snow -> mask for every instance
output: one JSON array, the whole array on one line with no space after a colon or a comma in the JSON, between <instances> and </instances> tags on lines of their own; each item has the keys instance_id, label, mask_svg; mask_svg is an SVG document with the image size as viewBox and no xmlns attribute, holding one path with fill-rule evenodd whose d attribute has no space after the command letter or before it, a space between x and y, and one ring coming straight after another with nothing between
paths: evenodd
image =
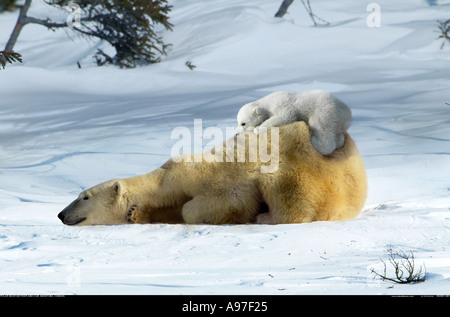
<instances>
[{"instance_id":1,"label":"snow","mask_svg":"<svg viewBox=\"0 0 450 317\"><path fill-rule=\"evenodd\" d=\"M97 67L92 57L97 48L109 49L106 43L81 38L68 31L49 31L38 25L26 25L15 47L23 56L23 64L8 65L0 74L0 294L274 294L278 295L305 294L450 294L450 104L449 86L450 42L441 49L436 20L449 19L450 0L377 1L381 8L381 27L367 27L367 3L355 0L311 2L314 12L331 25L314 27L300 1L295 1L283 19L273 17L282 1L262 0L171 0L173 32L163 32L164 40L173 45L161 63L133 69L121 69L111 66ZM326 89L348 103L354 115L350 131L363 157L368 172L369 192L365 206L357 220L286 225L232 225L228 226L155 224L78 227L64 226L56 215L84 189L112 178L130 177L147 173L166 161L176 140L171 139L171 131L179 126L193 129L194 119L202 119L203 127L235 127L238 108L276 90L298 91L315 88ZM414 252L416 266L426 266L426 282L400 285L374 278L371 269L382 270L382 260L386 261L388 249ZM18 16L16 12L0 14L0 44L6 42ZM44 17L61 14L50 10L42 2L35 0L29 15ZM184 64L189 60L197 67L192 71Z\"/></svg>"}]
</instances>

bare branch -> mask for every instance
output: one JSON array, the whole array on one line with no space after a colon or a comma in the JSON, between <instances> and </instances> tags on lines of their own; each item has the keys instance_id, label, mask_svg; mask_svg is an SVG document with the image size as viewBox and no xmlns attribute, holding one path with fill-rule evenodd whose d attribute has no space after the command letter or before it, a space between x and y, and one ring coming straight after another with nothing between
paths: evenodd
<instances>
[{"instance_id":1,"label":"bare branch","mask_svg":"<svg viewBox=\"0 0 450 317\"><path fill-rule=\"evenodd\" d=\"M327 25L330 23L328 22L314 14L312 10L311 5L309 0L301 0L302 3L308 13L314 24L315 27L319 24L316 22L316 18L322 22ZM283 0L283 1L280 7L275 15L275 17L282 17L286 14L289 7L293 2L295 0Z\"/></svg>"},{"instance_id":2,"label":"bare branch","mask_svg":"<svg viewBox=\"0 0 450 317\"><path fill-rule=\"evenodd\" d=\"M50 29L63 27L67 27L67 22L61 23L52 22L50 19L45 20L27 16L24 19L24 24L32 23L39 24L45 26Z\"/></svg>"},{"instance_id":3,"label":"bare branch","mask_svg":"<svg viewBox=\"0 0 450 317\"><path fill-rule=\"evenodd\" d=\"M441 38L445 41L442 42L441 49L443 49L446 40L450 41L450 19L446 21L437 21L439 25L438 27L441 32L440 36L437 38Z\"/></svg>"},{"instance_id":4,"label":"bare branch","mask_svg":"<svg viewBox=\"0 0 450 317\"><path fill-rule=\"evenodd\" d=\"M309 0L306 0L306 4L304 0L301 0L302 3L308 13L314 24L314 26L317 26L317 23L315 19L316 18L321 21L327 25L330 23L326 21L319 17L315 14L312 11L311 5Z\"/></svg>"},{"instance_id":5,"label":"bare branch","mask_svg":"<svg viewBox=\"0 0 450 317\"><path fill-rule=\"evenodd\" d=\"M24 18L25 18L31 4L32 0L25 0L25 2L22 7L19 13L18 19L9 39L5 47L5 51L12 51L14 46L21 31L23 27L26 23L24 23Z\"/></svg>"},{"instance_id":6,"label":"bare branch","mask_svg":"<svg viewBox=\"0 0 450 317\"><path fill-rule=\"evenodd\" d=\"M279 9L275 15L275 17L282 17L286 14L289 7L293 2L295 0L284 0L281 5Z\"/></svg>"},{"instance_id":7,"label":"bare branch","mask_svg":"<svg viewBox=\"0 0 450 317\"><path fill-rule=\"evenodd\" d=\"M371 271L375 276L379 277L383 280L391 281L391 282L403 284L410 283L414 283L421 282L425 281L426 272L422 273L422 265L416 271L414 254L411 250L408 255L402 251L396 252L394 253L391 249L387 251L391 254L389 254L389 262L394 268L395 277L388 277L386 271L387 273L387 267L385 262L381 260L384 266L384 273L380 274L373 269Z\"/></svg>"}]
</instances>

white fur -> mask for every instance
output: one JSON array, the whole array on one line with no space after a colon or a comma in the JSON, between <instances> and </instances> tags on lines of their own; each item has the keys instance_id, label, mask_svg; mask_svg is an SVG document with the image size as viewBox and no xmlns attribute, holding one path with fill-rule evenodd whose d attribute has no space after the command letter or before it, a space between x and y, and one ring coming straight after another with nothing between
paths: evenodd
<instances>
[{"instance_id":1,"label":"white fur","mask_svg":"<svg viewBox=\"0 0 450 317\"><path fill-rule=\"evenodd\" d=\"M311 143L320 152L325 155L331 154L334 150L344 146L345 138L344 132L350 127L352 115L350 110L347 105L329 93L323 90L313 90L296 93L282 91L273 93L254 102L244 105L237 114L238 128L238 133L246 131L253 131L258 134L259 127L276 127L299 121L303 121L309 124L312 131Z\"/></svg>"}]
</instances>

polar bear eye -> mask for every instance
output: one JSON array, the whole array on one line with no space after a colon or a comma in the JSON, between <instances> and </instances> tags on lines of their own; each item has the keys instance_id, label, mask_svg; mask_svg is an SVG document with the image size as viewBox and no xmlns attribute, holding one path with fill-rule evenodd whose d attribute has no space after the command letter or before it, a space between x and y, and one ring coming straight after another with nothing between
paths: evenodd
<instances>
[{"instance_id":1,"label":"polar bear eye","mask_svg":"<svg viewBox=\"0 0 450 317\"><path fill-rule=\"evenodd\" d=\"M89 199L89 195L88 197L87 195L83 197L83 200L88 200Z\"/></svg>"},{"instance_id":2,"label":"polar bear eye","mask_svg":"<svg viewBox=\"0 0 450 317\"><path fill-rule=\"evenodd\" d=\"M242 123L241 126L245 126L246 124L247 123Z\"/></svg>"}]
</instances>

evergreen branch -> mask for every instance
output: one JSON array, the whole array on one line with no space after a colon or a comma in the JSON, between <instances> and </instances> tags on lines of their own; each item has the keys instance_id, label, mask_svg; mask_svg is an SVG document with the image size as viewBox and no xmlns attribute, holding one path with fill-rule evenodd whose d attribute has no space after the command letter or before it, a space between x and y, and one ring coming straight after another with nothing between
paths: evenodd
<instances>
[{"instance_id":1,"label":"evergreen branch","mask_svg":"<svg viewBox=\"0 0 450 317\"><path fill-rule=\"evenodd\" d=\"M21 54L18 53L13 51L0 51L0 64L4 70L7 62L11 64L14 62L18 62L22 63L22 58Z\"/></svg>"},{"instance_id":2,"label":"evergreen branch","mask_svg":"<svg viewBox=\"0 0 450 317\"><path fill-rule=\"evenodd\" d=\"M137 63L144 64L160 62L160 55L166 55L166 51L169 46L163 42L162 38L155 30L156 25L161 25L167 30L172 31L172 25L167 14L171 11L172 6L167 4L168 0L80 0L77 4L76 12L78 24L69 26L71 30L88 37L96 37L109 43L116 51L116 55L112 58L101 51L96 52L97 64L112 63L124 67L135 67ZM53 30L57 28L69 28L68 22L55 22L50 20L28 16L27 12L33 0L26 0L20 11L18 20L4 51L11 51L24 25L32 23L41 25ZM66 10L72 0L43 0L48 4Z\"/></svg>"}]
</instances>

